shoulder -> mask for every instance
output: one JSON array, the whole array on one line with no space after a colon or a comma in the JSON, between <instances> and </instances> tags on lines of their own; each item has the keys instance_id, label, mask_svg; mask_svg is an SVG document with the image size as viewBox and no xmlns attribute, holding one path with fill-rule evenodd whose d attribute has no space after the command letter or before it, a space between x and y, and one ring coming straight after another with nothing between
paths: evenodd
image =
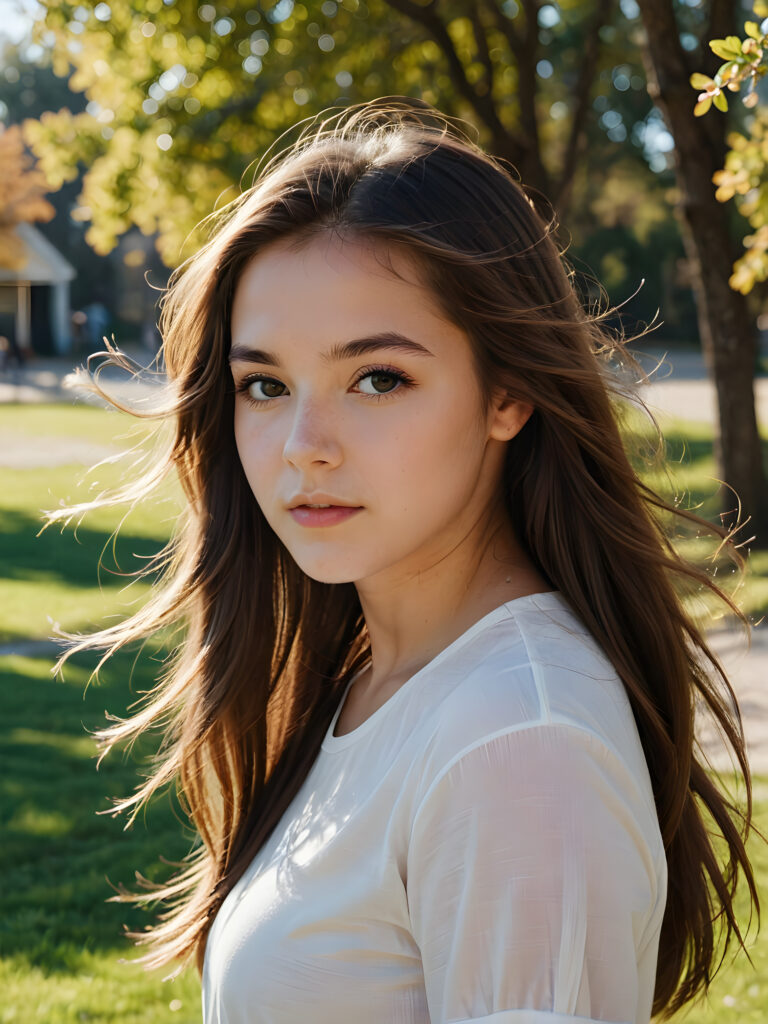
<instances>
[{"instance_id":1,"label":"shoulder","mask_svg":"<svg viewBox=\"0 0 768 1024\"><path fill-rule=\"evenodd\" d=\"M508 773L516 772L515 756L530 757L530 739L556 750L578 749L601 761L603 771L625 780L624 789L633 789L637 798L651 810L653 797L642 747L624 685L607 656L560 594L550 593L508 603L506 615L478 636L465 654L461 677L439 703L431 719L419 771L421 799L447 773L474 751L476 761L493 746L504 748ZM563 771L568 758L552 757L551 772Z\"/></svg>"},{"instance_id":2,"label":"shoulder","mask_svg":"<svg viewBox=\"0 0 768 1024\"><path fill-rule=\"evenodd\" d=\"M472 639L451 667L455 677L449 691L437 703L430 724L429 747L439 762L464 747L495 733L551 724L580 726L599 735L611 734L617 723L612 719L632 720L625 689L610 661L561 594L552 592L510 602L504 606L505 614Z\"/></svg>"}]
</instances>

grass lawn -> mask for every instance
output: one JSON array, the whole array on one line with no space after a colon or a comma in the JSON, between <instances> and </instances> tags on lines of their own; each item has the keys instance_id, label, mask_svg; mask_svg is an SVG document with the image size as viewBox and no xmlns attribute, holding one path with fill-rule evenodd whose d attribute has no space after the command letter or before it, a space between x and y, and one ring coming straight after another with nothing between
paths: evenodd
<instances>
[{"instance_id":1,"label":"grass lawn","mask_svg":"<svg viewBox=\"0 0 768 1024\"><path fill-rule=\"evenodd\" d=\"M0 868L4 883L0 892L0 1022L159 1024L200 1022L199 983L193 970L171 982L117 961L137 955L122 935L123 923L135 928L150 920L149 912L106 901L117 883L133 887L136 868L155 879L167 872L159 858L179 859L193 841L170 798L155 801L130 831L123 831L123 820L96 813L109 807L108 797L129 794L151 749L151 742L138 743L131 758L114 751L97 771L90 731L103 725L105 712L120 715L152 683L162 651L148 649L135 661L128 653L114 658L101 672L99 682L85 688L93 658L72 659L61 682L50 677L50 656L0 656ZM120 513L88 515L78 531L50 529L38 537L40 510L87 492L74 486L83 466L63 465L32 469L0 469L0 569L4 578L0 608L0 640L47 637L53 621L70 630L86 629L109 616L122 616L144 598L147 584L123 590L108 543ZM93 407L0 407L0 435L13 434L19 445L50 445L66 437L105 444L125 444L126 417ZM691 1024L724 1024L731 1021L763 1021L768 1015L768 941L764 933L752 946L754 970L743 956L716 977L708 1003L680 1015ZM125 522L116 546L116 559L123 572L163 544L180 506L171 482L160 502L134 510ZM678 424L667 432L673 455L679 455L685 437L688 455L674 470L675 485L713 515L716 488L710 441L702 427ZM768 560L762 552L751 554L753 576L741 596L746 610L755 616L768 609ZM768 779L757 780L757 821L768 833ZM768 893L768 857L766 848L754 847L759 887ZM103 486L120 480L120 466L103 465L94 475ZM95 565L106 547L100 582Z\"/></svg>"},{"instance_id":2,"label":"grass lawn","mask_svg":"<svg viewBox=\"0 0 768 1024\"><path fill-rule=\"evenodd\" d=\"M646 483L668 501L677 502L706 520L718 523L721 498L724 488L718 481L713 449L712 430L706 423L665 417L660 419L666 447L666 461L653 460L649 454L651 447L656 445L656 436L651 432L645 419L633 411L625 417L632 434L632 448L637 450L634 460ZM737 533L735 541L747 563L747 572L743 585L735 592L734 587L739 577L729 556L721 555L714 564L711 560L716 548L709 534L699 539L677 521L674 528L678 550L692 560L707 566L719 585L732 596L754 624L758 624L768 612L768 546L761 549L747 542L752 536L749 523ZM693 614L701 613L718 618L724 614L723 603L706 594L688 605ZM768 436L763 435L764 457L768 457Z\"/></svg>"},{"instance_id":3,"label":"grass lawn","mask_svg":"<svg viewBox=\"0 0 768 1024\"><path fill-rule=\"evenodd\" d=\"M145 598L149 584L128 581L122 573L138 569L143 559L157 551L167 538L180 506L174 482L170 481L157 500L130 513L122 525L114 549L110 537L125 510L90 513L77 529L53 525L41 533L42 511L89 500L100 490L120 484L130 463L122 460L88 471L86 465L57 465L31 469L0 468L0 559L3 565L4 584L0 596L0 643L15 636L48 637L56 623L68 630L87 629L135 611ZM123 414L85 406L0 406L0 435L12 436L16 445L36 449L69 439L122 449L136 444L147 430Z\"/></svg>"},{"instance_id":4,"label":"grass lawn","mask_svg":"<svg viewBox=\"0 0 768 1024\"><path fill-rule=\"evenodd\" d=\"M0 856L3 885L0 900L0 1020L52 1024L87 1021L156 1024L167 1021L194 1022L200 1021L199 984L193 971L172 982L163 983L164 972L149 973L117 961L138 955L122 935L123 924L140 929L149 919L148 912L130 906L105 902L113 891L109 884L133 887L136 868L155 880L161 876L160 856L179 860L192 845L169 799L158 801L126 832L123 821L97 812L110 807L109 796L129 795L137 779L136 762L116 754L105 759L97 773L89 731L104 725L104 710L119 714L152 679L149 658L136 666L130 687L131 658L118 656L103 673L101 683L84 689L89 674L82 659L66 668L64 682L52 679L48 658L4 657L0 669L1 722L0 729L0 811L3 833Z\"/></svg>"}]
</instances>

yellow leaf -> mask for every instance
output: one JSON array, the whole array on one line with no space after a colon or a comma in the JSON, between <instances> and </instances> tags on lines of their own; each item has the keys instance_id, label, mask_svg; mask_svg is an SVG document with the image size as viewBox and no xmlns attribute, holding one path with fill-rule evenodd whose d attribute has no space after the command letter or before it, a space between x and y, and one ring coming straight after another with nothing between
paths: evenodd
<instances>
[{"instance_id":1,"label":"yellow leaf","mask_svg":"<svg viewBox=\"0 0 768 1024\"><path fill-rule=\"evenodd\" d=\"M0 225L11 226L18 223L36 221L50 221L55 215L55 210L43 195L47 191L44 175L25 152L22 128L18 125L13 125L4 130L0 127Z\"/></svg>"},{"instance_id":2,"label":"yellow leaf","mask_svg":"<svg viewBox=\"0 0 768 1024\"><path fill-rule=\"evenodd\" d=\"M732 289L745 295L750 292L755 282L753 272L739 261L735 266L735 272L729 277L729 284Z\"/></svg>"},{"instance_id":3,"label":"yellow leaf","mask_svg":"<svg viewBox=\"0 0 768 1024\"><path fill-rule=\"evenodd\" d=\"M737 51L729 45L727 40L719 39L714 39L709 42L710 49L718 56L727 61L731 61L741 56L741 43L737 40L739 44Z\"/></svg>"},{"instance_id":4,"label":"yellow leaf","mask_svg":"<svg viewBox=\"0 0 768 1024\"><path fill-rule=\"evenodd\" d=\"M712 103L712 96L708 96L698 102L697 102L694 108L694 116L699 117L705 114L709 110Z\"/></svg>"},{"instance_id":5,"label":"yellow leaf","mask_svg":"<svg viewBox=\"0 0 768 1024\"><path fill-rule=\"evenodd\" d=\"M705 90L709 86L713 85L713 80L707 76L701 73L693 73L689 79L691 86L699 91Z\"/></svg>"},{"instance_id":6,"label":"yellow leaf","mask_svg":"<svg viewBox=\"0 0 768 1024\"><path fill-rule=\"evenodd\" d=\"M15 233L12 228L0 226L0 268L12 270L19 269L26 263L27 259L26 254L22 254L21 248L18 237Z\"/></svg>"}]
</instances>

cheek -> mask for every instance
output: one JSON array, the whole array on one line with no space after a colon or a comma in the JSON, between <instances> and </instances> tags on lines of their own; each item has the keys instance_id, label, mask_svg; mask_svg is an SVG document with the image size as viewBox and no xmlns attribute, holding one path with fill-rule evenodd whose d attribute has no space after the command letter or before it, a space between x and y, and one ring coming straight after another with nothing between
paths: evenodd
<instances>
[{"instance_id":1,"label":"cheek","mask_svg":"<svg viewBox=\"0 0 768 1024\"><path fill-rule=\"evenodd\" d=\"M485 435L480 424L472 416L474 409L450 400L456 396L445 395L433 402L415 404L406 417L393 417L384 430L371 431L366 438L366 461L373 473L373 484L379 492L385 490L398 495L397 509L404 511L428 504L439 514L439 509L466 499L475 484L484 449Z\"/></svg>"},{"instance_id":2,"label":"cheek","mask_svg":"<svg viewBox=\"0 0 768 1024\"><path fill-rule=\"evenodd\" d=\"M275 459L274 449L277 443L275 439L271 439L267 424L258 423L253 415L249 416L247 409L236 407L234 421L234 434L236 447L241 464L254 494L258 498L263 498L275 488L273 482Z\"/></svg>"}]
</instances>

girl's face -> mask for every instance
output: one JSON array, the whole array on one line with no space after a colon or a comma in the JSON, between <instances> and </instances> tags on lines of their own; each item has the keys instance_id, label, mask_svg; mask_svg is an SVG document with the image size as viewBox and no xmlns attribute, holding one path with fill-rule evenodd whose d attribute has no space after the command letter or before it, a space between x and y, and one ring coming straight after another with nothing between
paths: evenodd
<instances>
[{"instance_id":1,"label":"girl's face","mask_svg":"<svg viewBox=\"0 0 768 1024\"><path fill-rule=\"evenodd\" d=\"M420 281L407 254L393 247L387 250L403 282L376 261L376 243L341 241L335 236L321 235L293 253L280 241L251 259L238 283L233 303L230 360L236 393L234 432L239 456L252 491L267 521L304 572L322 582L358 582L375 578L397 582L436 564L478 528L497 492L506 441L523 425L531 409L507 402L482 417L479 388L466 335L443 317ZM352 506L343 512L290 508L306 502Z\"/></svg>"}]
</instances>

